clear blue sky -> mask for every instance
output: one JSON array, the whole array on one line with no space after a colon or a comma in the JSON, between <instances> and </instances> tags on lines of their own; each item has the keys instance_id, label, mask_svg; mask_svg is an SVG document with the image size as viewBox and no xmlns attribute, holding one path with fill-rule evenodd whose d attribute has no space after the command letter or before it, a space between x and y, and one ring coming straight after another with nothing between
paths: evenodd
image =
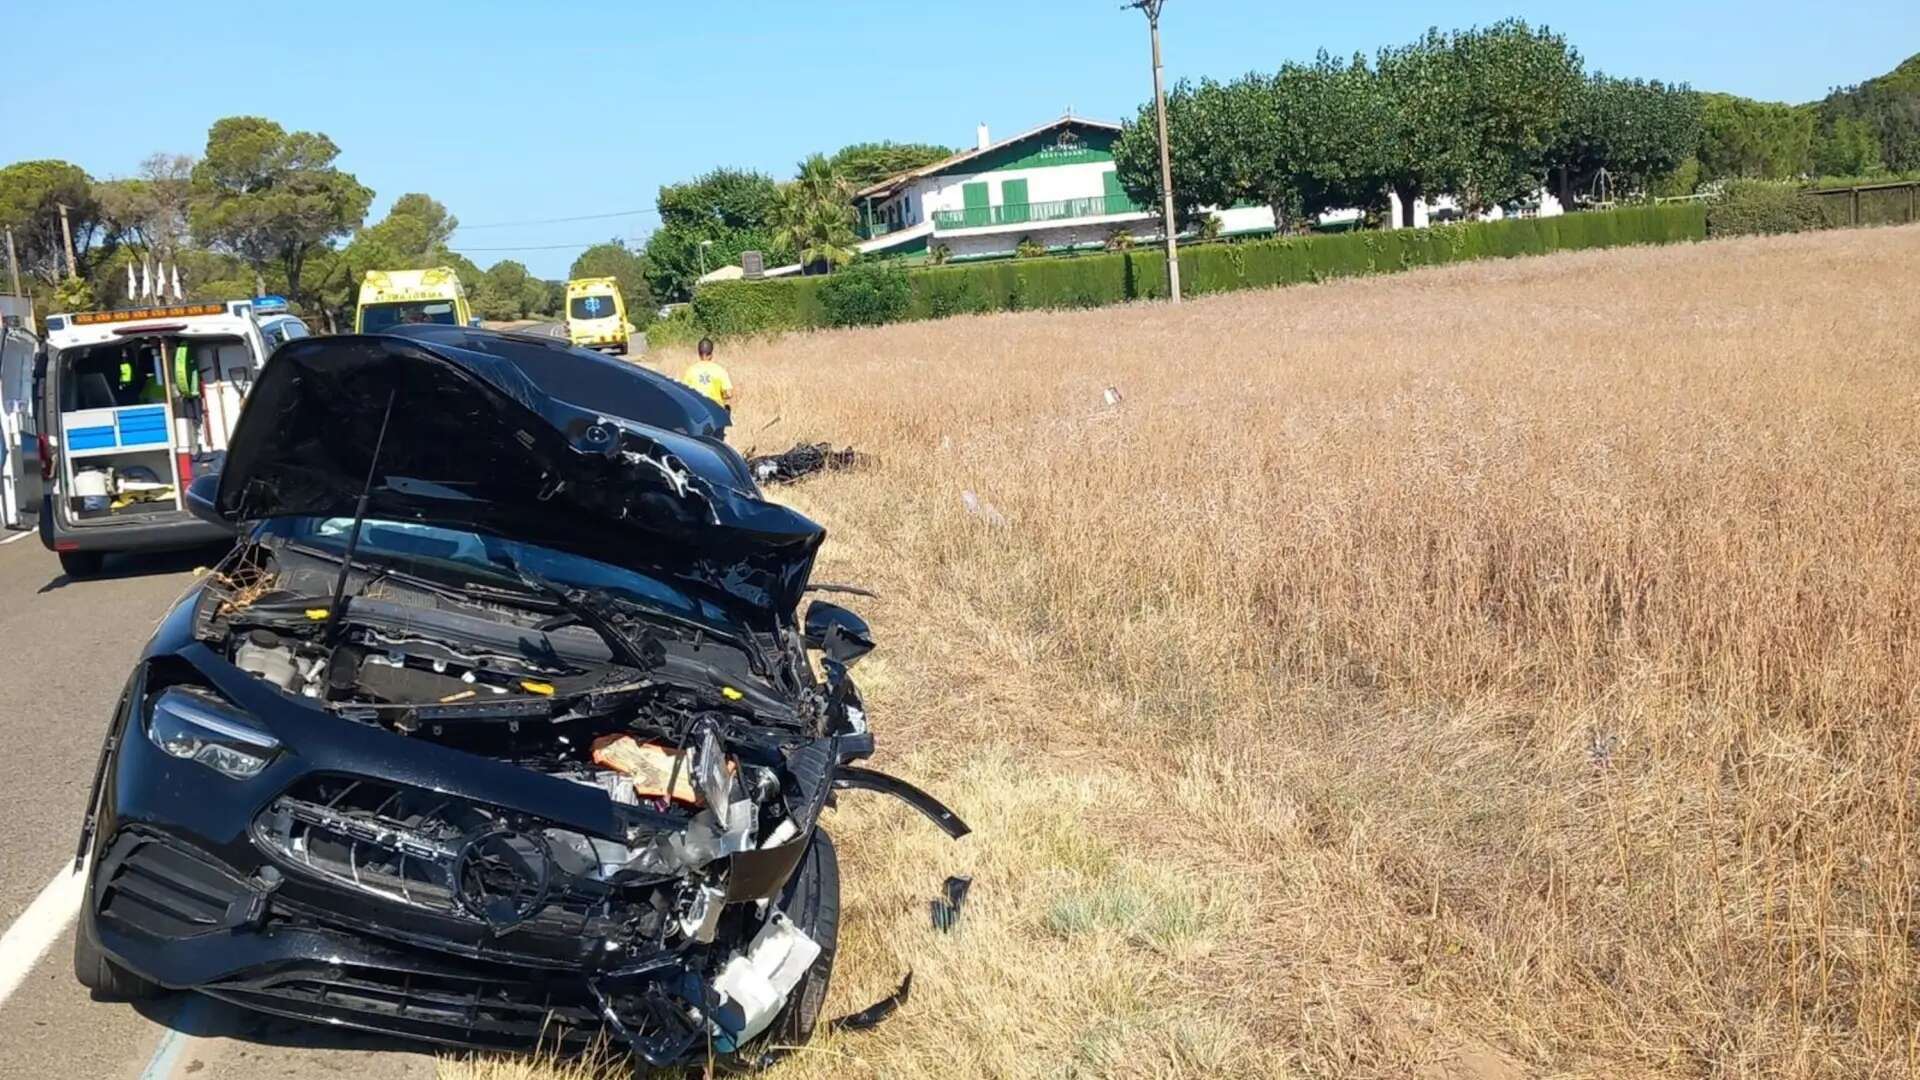
<instances>
[{"instance_id":1,"label":"clear blue sky","mask_svg":"<svg viewBox=\"0 0 1920 1080\"><path fill-rule=\"evenodd\" d=\"M199 0L75 5L21 1L0 21L15 62L0 96L0 162L41 157L69 159L101 177L129 174L152 151L199 152L213 119L251 113L331 136L343 149L340 164L378 192L374 213L408 190L433 194L469 225L651 207L657 187L725 163L786 176L804 154L870 138L968 144L979 121L1006 135L1073 108L1078 114L1119 120L1149 95L1145 20L1111 0L980 0L947 8L902 2L765 0L573 4L445 3L214 4ZM1797 102L1886 71L1920 47L1920 4L1912 0L1752 0L1414 4L1393 0L1331 4L1254 0L1167 0L1162 34L1169 77L1240 74L1326 49L1340 54L1410 40L1429 25L1453 28L1515 15L1565 32L1594 68ZM651 216L460 232L454 244L483 266L511 256L545 277L564 275L574 250L481 250L582 243L648 231Z\"/></svg>"}]
</instances>

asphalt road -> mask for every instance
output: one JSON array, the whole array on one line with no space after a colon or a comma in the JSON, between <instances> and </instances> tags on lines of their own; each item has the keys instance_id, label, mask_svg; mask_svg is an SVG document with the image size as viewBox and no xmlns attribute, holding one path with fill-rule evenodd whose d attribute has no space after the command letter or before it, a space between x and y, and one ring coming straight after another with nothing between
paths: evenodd
<instances>
[{"instance_id":1,"label":"asphalt road","mask_svg":"<svg viewBox=\"0 0 1920 1080\"><path fill-rule=\"evenodd\" d=\"M50 924L40 917L58 906L33 901L70 863L98 749L124 679L155 623L192 580L194 567L217 559L218 551L110 559L104 577L72 582L33 535L0 545L0 935L0 1080L60 1077L147 1080L207 1080L214 1077L353 1077L357 1080L432 1077L433 1058L413 1048L330 1029L255 1016L188 993L143 1006L93 1002L71 975L71 909L56 911ZM38 958L17 946L34 924L58 929ZM9 996L4 988L21 969L25 976Z\"/></svg>"}]
</instances>

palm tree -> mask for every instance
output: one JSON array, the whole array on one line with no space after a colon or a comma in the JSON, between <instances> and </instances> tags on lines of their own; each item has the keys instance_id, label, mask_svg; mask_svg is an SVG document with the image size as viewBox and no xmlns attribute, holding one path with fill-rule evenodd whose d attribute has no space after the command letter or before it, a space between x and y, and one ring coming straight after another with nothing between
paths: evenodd
<instances>
[{"instance_id":1,"label":"palm tree","mask_svg":"<svg viewBox=\"0 0 1920 1080\"><path fill-rule=\"evenodd\" d=\"M782 187L775 222L780 237L792 247L804 268L824 263L830 270L848 264L858 253L851 185L833 169L824 155L816 153L800 163L796 179Z\"/></svg>"}]
</instances>

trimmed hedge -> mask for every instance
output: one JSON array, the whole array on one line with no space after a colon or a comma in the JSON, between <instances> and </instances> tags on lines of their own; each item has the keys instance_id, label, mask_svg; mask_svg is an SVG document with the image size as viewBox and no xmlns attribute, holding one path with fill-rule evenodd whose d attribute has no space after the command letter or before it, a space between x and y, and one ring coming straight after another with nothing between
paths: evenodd
<instances>
[{"instance_id":1,"label":"trimmed hedge","mask_svg":"<svg viewBox=\"0 0 1920 1080\"><path fill-rule=\"evenodd\" d=\"M1180 253L1183 289L1189 295L1288 285L1484 258L1498 258L1634 244L1662 244L1704 239L1707 234L1707 208L1691 203L1388 231L1363 231L1186 247ZM917 320L983 312L1094 307L1165 296L1165 252L1144 250L931 267L907 272L911 293L904 318ZM825 326L837 321L822 301L822 291L834 277L790 277L761 282L723 281L698 288L693 301L694 317L714 335L758 334Z\"/></svg>"},{"instance_id":2,"label":"trimmed hedge","mask_svg":"<svg viewBox=\"0 0 1920 1080\"><path fill-rule=\"evenodd\" d=\"M1844 215L1837 220L1828 218L1824 212L1829 206L1841 208L1842 216L1846 212L1843 203L1805 195L1797 184L1753 180L1731 182L1711 203L1708 213L1709 232L1714 236L1775 235L1846 225Z\"/></svg>"}]
</instances>

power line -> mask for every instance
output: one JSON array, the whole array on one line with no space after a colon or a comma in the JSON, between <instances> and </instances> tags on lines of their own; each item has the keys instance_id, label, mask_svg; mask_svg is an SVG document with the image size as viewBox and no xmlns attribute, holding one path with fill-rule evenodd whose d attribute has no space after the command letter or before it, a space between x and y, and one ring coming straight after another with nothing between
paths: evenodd
<instances>
[{"instance_id":1,"label":"power line","mask_svg":"<svg viewBox=\"0 0 1920 1080\"><path fill-rule=\"evenodd\" d=\"M656 208L644 208L632 210L543 219L533 219L472 225L462 224L456 228L456 232L471 230L565 223L633 216L658 213Z\"/></svg>"},{"instance_id":2,"label":"power line","mask_svg":"<svg viewBox=\"0 0 1920 1080\"><path fill-rule=\"evenodd\" d=\"M470 247L463 245L452 245L456 250L464 252L514 252L560 250L584 248L610 242L609 240L602 239L588 242L561 244L493 247Z\"/></svg>"}]
</instances>

